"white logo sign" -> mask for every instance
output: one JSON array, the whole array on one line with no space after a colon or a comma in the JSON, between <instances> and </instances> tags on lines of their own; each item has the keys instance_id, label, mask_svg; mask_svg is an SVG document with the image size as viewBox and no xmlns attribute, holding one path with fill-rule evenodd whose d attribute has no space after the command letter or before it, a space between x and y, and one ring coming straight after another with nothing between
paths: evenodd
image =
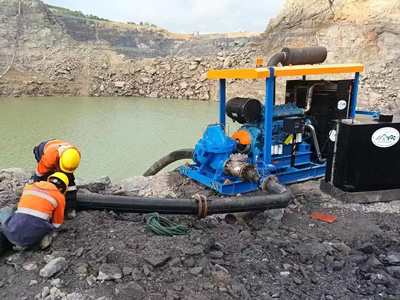
<instances>
[{"instance_id":1,"label":"white logo sign","mask_svg":"<svg viewBox=\"0 0 400 300\"><path fill-rule=\"evenodd\" d=\"M394 128L390 127L385 127L377 130L373 133L372 138L371 138L374 145L381 148L387 148L392 146L396 144L399 140L400 135L398 130Z\"/></svg>"},{"instance_id":2,"label":"white logo sign","mask_svg":"<svg viewBox=\"0 0 400 300\"><path fill-rule=\"evenodd\" d=\"M331 130L329 133L329 139L333 142L337 141L336 140L336 130Z\"/></svg>"},{"instance_id":3,"label":"white logo sign","mask_svg":"<svg viewBox=\"0 0 400 300\"><path fill-rule=\"evenodd\" d=\"M337 108L340 110L342 110L346 108L347 104L348 103L344 100L340 100L337 105Z\"/></svg>"}]
</instances>

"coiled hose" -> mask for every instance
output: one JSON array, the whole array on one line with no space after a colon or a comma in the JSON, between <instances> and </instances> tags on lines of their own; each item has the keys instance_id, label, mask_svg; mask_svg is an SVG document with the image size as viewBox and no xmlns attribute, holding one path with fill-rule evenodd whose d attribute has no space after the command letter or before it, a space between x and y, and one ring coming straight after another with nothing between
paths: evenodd
<instances>
[{"instance_id":1,"label":"coiled hose","mask_svg":"<svg viewBox=\"0 0 400 300\"><path fill-rule=\"evenodd\" d=\"M163 217L162 217L156 212L149 214L147 218L147 224L151 229L152 231L158 235L172 236L179 235L189 235L189 229L188 227L184 225L180 225Z\"/></svg>"}]
</instances>

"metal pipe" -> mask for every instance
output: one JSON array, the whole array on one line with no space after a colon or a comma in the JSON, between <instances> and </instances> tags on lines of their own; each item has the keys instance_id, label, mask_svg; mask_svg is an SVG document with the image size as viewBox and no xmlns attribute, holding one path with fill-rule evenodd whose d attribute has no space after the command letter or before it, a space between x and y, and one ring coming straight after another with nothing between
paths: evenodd
<instances>
[{"instance_id":1,"label":"metal pipe","mask_svg":"<svg viewBox=\"0 0 400 300\"><path fill-rule=\"evenodd\" d=\"M357 102L357 98L359 81L359 74L360 73L356 72L353 87L353 91L351 104L351 108L350 117L355 120Z\"/></svg>"},{"instance_id":2,"label":"metal pipe","mask_svg":"<svg viewBox=\"0 0 400 300\"><path fill-rule=\"evenodd\" d=\"M314 84L310 87L308 88L307 92L306 101L306 105L304 109L304 113L306 113L310 112L312 106L312 102L313 96L314 87L319 86L323 86L331 82L324 81L323 82L319 82Z\"/></svg>"},{"instance_id":3,"label":"metal pipe","mask_svg":"<svg viewBox=\"0 0 400 300\"><path fill-rule=\"evenodd\" d=\"M157 173L170 164L176 161L183 159L193 159L194 149L181 149L174 151L163 157L153 164L143 175L144 176L149 176L157 174Z\"/></svg>"},{"instance_id":4,"label":"metal pipe","mask_svg":"<svg viewBox=\"0 0 400 300\"><path fill-rule=\"evenodd\" d=\"M313 125L309 124L306 124L305 127L305 129L309 129L311 133L312 138L316 153L317 153L318 159L317 161L322 163L326 162L327 159L326 158L322 158L321 155L322 155L320 150L319 143L317 138L316 131Z\"/></svg>"},{"instance_id":5,"label":"metal pipe","mask_svg":"<svg viewBox=\"0 0 400 300\"><path fill-rule=\"evenodd\" d=\"M231 154L224 164L224 170L225 174L230 175L241 178L243 180L241 177L243 167L244 167L249 164L247 163L248 155L239 153L237 154Z\"/></svg>"},{"instance_id":6,"label":"metal pipe","mask_svg":"<svg viewBox=\"0 0 400 300\"><path fill-rule=\"evenodd\" d=\"M202 216L214 214L254 211L261 211L269 209L288 207L292 200L292 193L289 188L279 183L276 178L272 176L267 178L263 183L263 189L271 193L255 196L249 196L218 198L207 201L205 214L201 202L194 199L158 198L135 197L127 196L104 195L91 193L78 193L77 200L77 209L84 210L101 210L105 209L124 212L145 213L156 212L168 214L175 214L198 215L202 211Z\"/></svg>"},{"instance_id":7,"label":"metal pipe","mask_svg":"<svg viewBox=\"0 0 400 300\"><path fill-rule=\"evenodd\" d=\"M327 51L326 47L322 46L310 46L312 47L292 48L284 48L280 51L286 53L286 58L283 62L282 65L286 66L289 65L315 64L323 63L327 57Z\"/></svg>"},{"instance_id":8,"label":"metal pipe","mask_svg":"<svg viewBox=\"0 0 400 300\"><path fill-rule=\"evenodd\" d=\"M267 67L271 67L276 66L284 61L285 61L286 55L284 52L280 52L275 54L268 60L267 65Z\"/></svg>"},{"instance_id":9,"label":"metal pipe","mask_svg":"<svg viewBox=\"0 0 400 300\"><path fill-rule=\"evenodd\" d=\"M331 176L330 181L333 185L334 183L334 173L336 161L337 149L337 145L339 136L339 132L340 124L341 123L337 122L335 128L336 126L336 131L335 135L334 146L332 159L331 172Z\"/></svg>"},{"instance_id":10,"label":"metal pipe","mask_svg":"<svg viewBox=\"0 0 400 300\"><path fill-rule=\"evenodd\" d=\"M251 181L257 184L257 186L260 182L261 177L257 170L256 166L248 164L244 170L243 171L243 180L246 181Z\"/></svg>"},{"instance_id":11,"label":"metal pipe","mask_svg":"<svg viewBox=\"0 0 400 300\"><path fill-rule=\"evenodd\" d=\"M220 79L219 82L219 123L223 125L223 129L225 133L226 131L225 132L226 123L225 109L226 97L226 80L224 79Z\"/></svg>"},{"instance_id":12,"label":"metal pipe","mask_svg":"<svg viewBox=\"0 0 400 300\"><path fill-rule=\"evenodd\" d=\"M244 181L251 181L259 185L261 177L258 173L256 166L247 163L248 156L246 154L242 154L234 154L230 155L229 159L224 163L224 170L225 174L235 176L239 178Z\"/></svg>"},{"instance_id":13,"label":"metal pipe","mask_svg":"<svg viewBox=\"0 0 400 300\"><path fill-rule=\"evenodd\" d=\"M273 109L274 87L275 89L274 82L274 68L269 68L270 72L270 77L266 79L266 89L265 112L265 123L264 150L264 156L263 158L264 162L267 166L271 164L272 159L271 157L272 135L272 129Z\"/></svg>"},{"instance_id":14,"label":"metal pipe","mask_svg":"<svg viewBox=\"0 0 400 300\"><path fill-rule=\"evenodd\" d=\"M307 113L311 110L312 102L313 90L316 85L318 85L318 83L314 83L311 87L308 88L307 93L306 100L306 104L304 110L305 115Z\"/></svg>"}]
</instances>

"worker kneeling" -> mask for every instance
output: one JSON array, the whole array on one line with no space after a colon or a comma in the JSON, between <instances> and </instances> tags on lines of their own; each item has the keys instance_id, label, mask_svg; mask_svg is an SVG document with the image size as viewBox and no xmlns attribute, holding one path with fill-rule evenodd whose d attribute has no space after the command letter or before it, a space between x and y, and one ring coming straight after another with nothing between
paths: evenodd
<instances>
[{"instance_id":1,"label":"worker kneeling","mask_svg":"<svg viewBox=\"0 0 400 300\"><path fill-rule=\"evenodd\" d=\"M63 172L68 176L69 182L67 192L65 197L67 206L69 206L73 208L76 200L77 189L75 185L75 178L73 174L78 167L80 162L81 155L79 151L75 146L64 140L59 140L55 139L41 143L33 149L33 153L38 164L33 178L35 182L47 180L48 176L56 172Z\"/></svg>"},{"instance_id":2,"label":"worker kneeling","mask_svg":"<svg viewBox=\"0 0 400 300\"><path fill-rule=\"evenodd\" d=\"M48 181L41 181L26 186L18 204L18 208L15 214L11 207L5 207L0 212L0 254L10 247L10 243L22 248L30 246L40 242L42 238L50 233L56 228L60 227L64 220L65 196L69 182L68 177L63 173L57 172L49 176Z\"/></svg>"}]
</instances>

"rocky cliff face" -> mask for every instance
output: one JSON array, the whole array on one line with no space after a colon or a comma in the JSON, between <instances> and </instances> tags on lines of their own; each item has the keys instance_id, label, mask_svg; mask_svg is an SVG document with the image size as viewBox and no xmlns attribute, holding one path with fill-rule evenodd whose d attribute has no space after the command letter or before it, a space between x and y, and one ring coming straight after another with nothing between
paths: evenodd
<instances>
[{"instance_id":1,"label":"rocky cliff face","mask_svg":"<svg viewBox=\"0 0 400 300\"><path fill-rule=\"evenodd\" d=\"M130 58L157 57L164 57L170 55L191 57L216 55L220 51L239 49L248 43L251 38L251 34L245 33L236 36L228 35L205 35L177 34L171 33L164 29L153 26L129 24L91 20L60 14L55 14L55 17L59 23L72 38L81 42L93 42L97 44L104 44L110 46L118 52L123 54Z\"/></svg>"},{"instance_id":2,"label":"rocky cliff face","mask_svg":"<svg viewBox=\"0 0 400 300\"><path fill-rule=\"evenodd\" d=\"M81 79L86 78L87 73L85 68L80 68L85 58L86 48L72 39L67 35L49 12L41 1L21 1L21 14L18 16L18 0L0 0L0 67L1 73L9 64L16 45L17 47L17 55L10 71L0 82L0 94L5 96L12 95L65 95L84 94L87 89L86 81Z\"/></svg>"},{"instance_id":3,"label":"rocky cliff face","mask_svg":"<svg viewBox=\"0 0 400 300\"><path fill-rule=\"evenodd\" d=\"M162 29L81 19L53 14L38 0L22 0L21 33L18 54L12 70L0 83L0 95L54 95L135 96L200 99L217 99L217 82L204 79L208 68L252 67L257 56L266 59L284 46L325 45L329 51L327 63L363 62L367 68L361 77L360 96L360 105L369 108L380 108L385 107L399 109L400 63L400 2L396 0L288 0L283 10L268 26L265 32L258 36L193 36L172 34ZM0 0L1 7L0 46L0 68L5 68L11 56L18 22L16 15L17 0ZM229 80L228 96L252 96L262 98L264 93L263 82L248 80Z\"/></svg>"},{"instance_id":4,"label":"rocky cliff face","mask_svg":"<svg viewBox=\"0 0 400 300\"><path fill-rule=\"evenodd\" d=\"M18 16L18 0L0 0L0 17L1 21L0 32L0 72L8 66L14 51L16 37L19 36L17 55L11 71L0 81L0 95L9 96L31 95L36 96L64 95L123 96L137 96L200 99L207 100L216 93L216 82L204 82L204 73L212 66L219 67L235 65L237 59L250 63L250 50L243 51L236 57L236 49L242 49L249 38L247 34L225 35L191 36L176 35L158 28L94 21L57 15L53 13L39 0L21 0L22 15ZM222 50L230 48L229 52Z\"/></svg>"},{"instance_id":5,"label":"rocky cliff face","mask_svg":"<svg viewBox=\"0 0 400 300\"><path fill-rule=\"evenodd\" d=\"M254 41L254 45L257 49L257 54L269 55L284 46L325 45L329 51L327 62L332 63L360 62L366 65L365 72L361 75L360 96L360 104L367 107L380 108L385 105L393 104L396 100L400 100L399 96L400 74L400 2L396 0L328 0L324 1L294 0L288 0L278 17L271 21L266 31Z\"/></svg>"}]
</instances>

